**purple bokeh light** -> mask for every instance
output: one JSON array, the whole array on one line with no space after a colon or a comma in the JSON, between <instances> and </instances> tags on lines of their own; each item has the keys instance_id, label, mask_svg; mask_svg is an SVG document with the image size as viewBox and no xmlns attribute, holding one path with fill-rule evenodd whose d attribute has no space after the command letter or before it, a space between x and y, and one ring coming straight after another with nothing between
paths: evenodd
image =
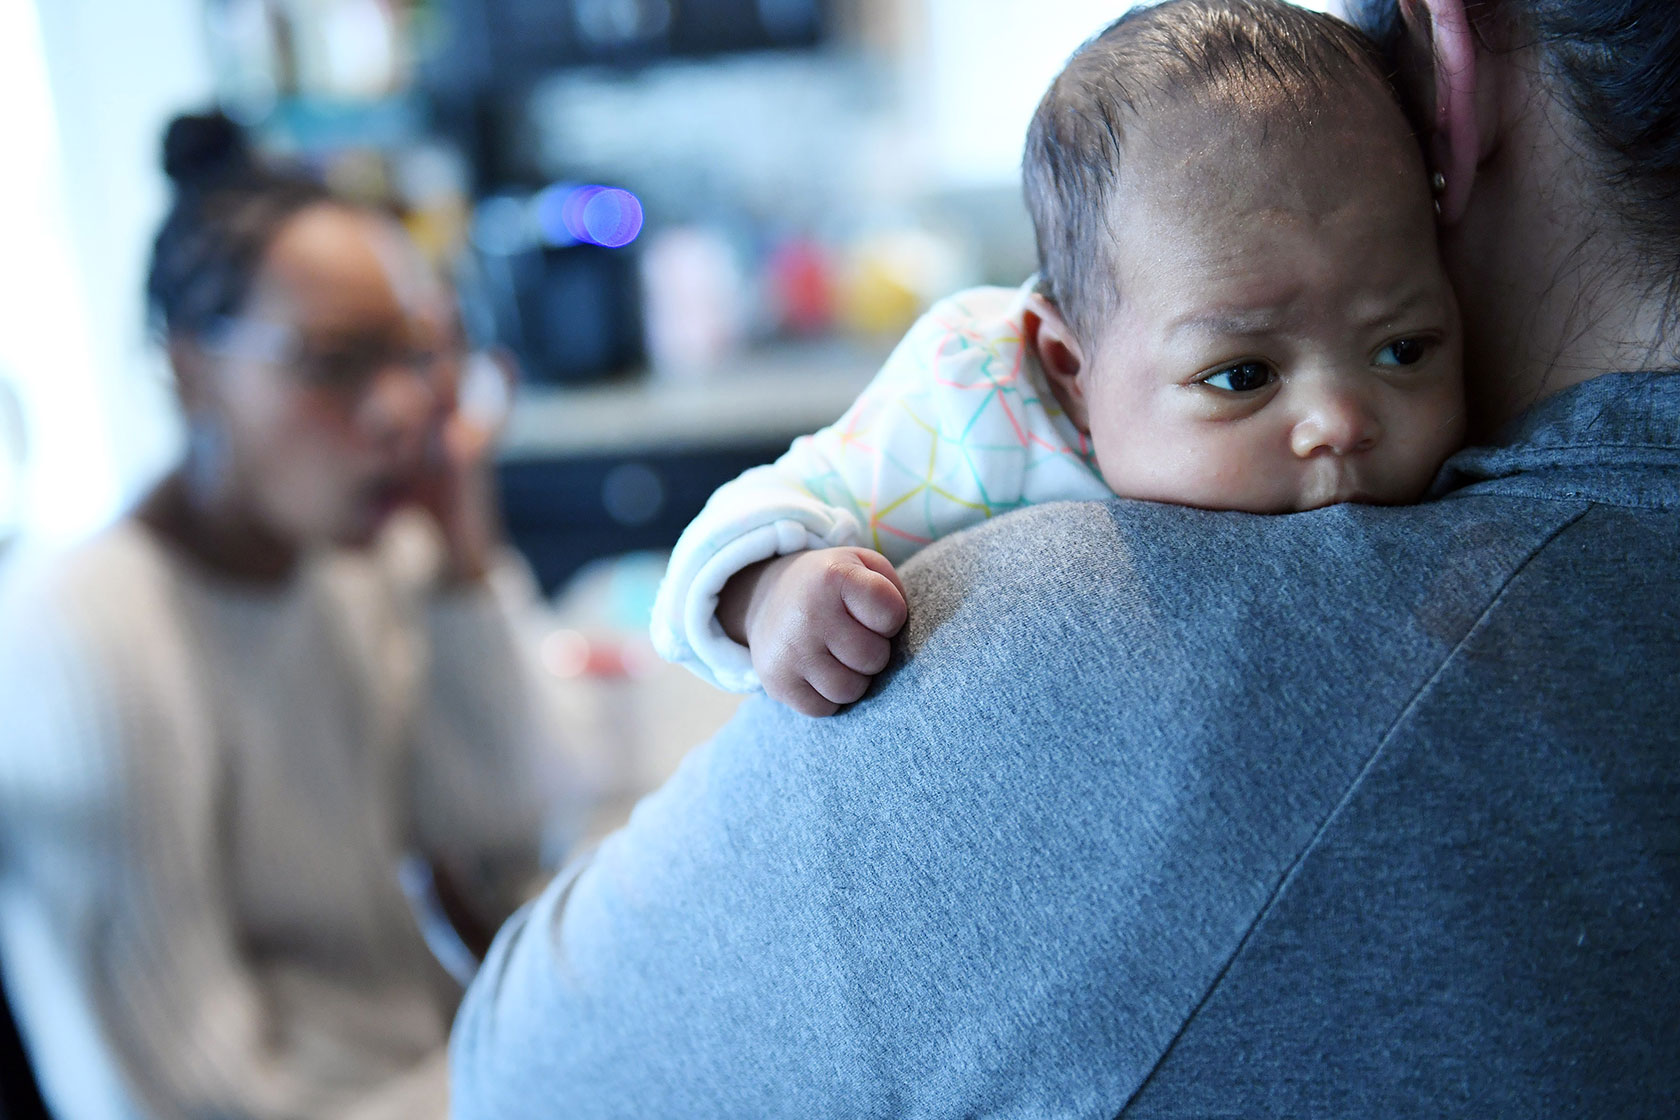
<instances>
[{"instance_id":1,"label":"purple bokeh light","mask_svg":"<svg viewBox=\"0 0 1680 1120\"><path fill-rule=\"evenodd\" d=\"M606 188L591 195L581 208L581 224L584 234L579 238L607 248L623 247L634 241L642 230L644 216L643 209L636 195L622 189Z\"/></svg>"},{"instance_id":2,"label":"purple bokeh light","mask_svg":"<svg viewBox=\"0 0 1680 1120\"><path fill-rule=\"evenodd\" d=\"M578 240L569 230L565 218L565 208L576 187L571 184L554 184L541 191L531 201L531 211L535 226L543 241L550 246L561 247L573 244Z\"/></svg>"},{"instance_id":3,"label":"purple bokeh light","mask_svg":"<svg viewBox=\"0 0 1680 1120\"><path fill-rule=\"evenodd\" d=\"M571 186L566 192L560 211L560 219L568 235L575 241L591 241L583 221L583 212L588 203L607 188L595 185Z\"/></svg>"},{"instance_id":4,"label":"purple bokeh light","mask_svg":"<svg viewBox=\"0 0 1680 1120\"><path fill-rule=\"evenodd\" d=\"M638 237L643 225L644 211L639 199L629 191L605 186L557 183L541 191L533 201L535 220L545 241L555 247L584 243L609 248L619 248L630 244Z\"/></svg>"}]
</instances>

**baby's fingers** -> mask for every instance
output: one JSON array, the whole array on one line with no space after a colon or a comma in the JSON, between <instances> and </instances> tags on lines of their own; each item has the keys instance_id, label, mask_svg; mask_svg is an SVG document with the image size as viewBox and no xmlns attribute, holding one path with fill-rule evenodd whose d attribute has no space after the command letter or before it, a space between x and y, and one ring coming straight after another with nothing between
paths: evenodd
<instances>
[{"instance_id":1,"label":"baby's fingers","mask_svg":"<svg viewBox=\"0 0 1680 1120\"><path fill-rule=\"evenodd\" d=\"M837 628L827 636L827 649L841 666L872 678L884 669L891 657L892 645L890 638L852 619L847 619L845 624Z\"/></svg>"},{"instance_id":2,"label":"baby's fingers","mask_svg":"<svg viewBox=\"0 0 1680 1120\"><path fill-rule=\"evenodd\" d=\"M796 668L790 665L777 666L761 678L767 694L772 698L805 715L819 717L833 714L842 706L860 698L867 689L871 677L856 672L841 664L826 650L803 659L803 664Z\"/></svg>"},{"instance_id":3,"label":"baby's fingers","mask_svg":"<svg viewBox=\"0 0 1680 1120\"><path fill-rule=\"evenodd\" d=\"M907 616L907 605L902 585L890 562L877 554L859 550L858 565L849 569L841 591L842 602L850 615L868 629L885 638L894 637L903 626Z\"/></svg>"},{"instance_id":4,"label":"baby's fingers","mask_svg":"<svg viewBox=\"0 0 1680 1120\"><path fill-rule=\"evenodd\" d=\"M813 717L823 717L831 715L839 710L840 704L827 699L803 679L793 678L780 681L768 679L763 680L766 694L772 699L799 713Z\"/></svg>"},{"instance_id":5,"label":"baby's fingers","mask_svg":"<svg viewBox=\"0 0 1680 1120\"><path fill-rule=\"evenodd\" d=\"M805 680L817 694L838 706L849 704L861 698L868 688L872 676L858 672L848 667L831 655L826 653L814 660L805 673Z\"/></svg>"}]
</instances>

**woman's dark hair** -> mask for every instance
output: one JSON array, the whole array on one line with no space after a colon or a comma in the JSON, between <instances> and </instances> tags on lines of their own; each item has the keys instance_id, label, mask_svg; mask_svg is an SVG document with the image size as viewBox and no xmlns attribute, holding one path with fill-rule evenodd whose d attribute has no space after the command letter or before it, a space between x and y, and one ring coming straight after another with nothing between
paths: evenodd
<instances>
[{"instance_id":1,"label":"woman's dark hair","mask_svg":"<svg viewBox=\"0 0 1680 1120\"><path fill-rule=\"evenodd\" d=\"M1613 188L1608 198L1637 241L1649 273L1680 296L1680 3L1675 0L1466 0L1472 21L1498 13L1539 45L1546 63L1559 78L1563 95L1595 145L1605 180ZM1397 0L1351 0L1350 15L1378 40L1396 62L1403 33Z\"/></svg>"},{"instance_id":2,"label":"woman's dark hair","mask_svg":"<svg viewBox=\"0 0 1680 1120\"><path fill-rule=\"evenodd\" d=\"M179 116L168 126L163 145L163 168L176 187L174 203L155 240L146 286L149 321L160 336L203 338L213 334L243 307L270 243L286 223L300 211L335 198L323 185L301 174L266 166L256 158L242 129L221 112Z\"/></svg>"}]
</instances>

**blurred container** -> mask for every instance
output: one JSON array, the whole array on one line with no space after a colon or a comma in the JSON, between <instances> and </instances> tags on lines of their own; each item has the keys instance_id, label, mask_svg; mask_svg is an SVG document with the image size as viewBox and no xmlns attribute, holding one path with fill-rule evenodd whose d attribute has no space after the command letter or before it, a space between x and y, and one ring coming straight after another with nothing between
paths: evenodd
<instances>
[{"instance_id":1,"label":"blurred container","mask_svg":"<svg viewBox=\"0 0 1680 1120\"><path fill-rule=\"evenodd\" d=\"M775 328L779 333L795 336L821 335L831 329L835 321L837 299L835 270L831 253L815 239L796 237L783 242L771 251L764 265L766 293L772 306Z\"/></svg>"},{"instance_id":2,"label":"blurred container","mask_svg":"<svg viewBox=\"0 0 1680 1120\"><path fill-rule=\"evenodd\" d=\"M971 249L956 237L911 225L883 228L862 237L851 245L844 265L839 298L839 311L842 324L853 332L866 336L895 336L903 333L923 310L938 299L976 283L977 271Z\"/></svg>"},{"instance_id":3,"label":"blurred container","mask_svg":"<svg viewBox=\"0 0 1680 1120\"><path fill-rule=\"evenodd\" d=\"M283 46L286 33L280 14L269 0L213 0L206 6L206 28L220 101L239 119L250 122L268 115L282 94L296 88L290 51Z\"/></svg>"},{"instance_id":4,"label":"blurred container","mask_svg":"<svg viewBox=\"0 0 1680 1120\"><path fill-rule=\"evenodd\" d=\"M480 202L472 221L473 274L489 312L494 341L515 352L528 378L534 382L573 383L597 380L639 365L643 356L642 315L635 242L641 230L641 206L629 192L601 185L557 183L533 194L501 195Z\"/></svg>"},{"instance_id":5,"label":"blurred container","mask_svg":"<svg viewBox=\"0 0 1680 1120\"><path fill-rule=\"evenodd\" d=\"M405 90L412 80L413 58L409 30L409 4L383 0L210 0L206 13L211 52L216 63L222 99L246 121L262 119L278 100L298 97L331 101L374 101Z\"/></svg>"},{"instance_id":6,"label":"blurred container","mask_svg":"<svg viewBox=\"0 0 1680 1120\"><path fill-rule=\"evenodd\" d=\"M728 238L716 229L699 226L667 229L652 239L643 256L642 277L647 352L655 377L691 381L717 373L740 348L746 320L745 275L739 256Z\"/></svg>"},{"instance_id":7,"label":"blurred container","mask_svg":"<svg viewBox=\"0 0 1680 1120\"><path fill-rule=\"evenodd\" d=\"M405 150L395 159L392 174L396 192L405 202L405 224L418 245L437 263L451 261L466 247L470 208L470 171L462 157L452 147L436 142L416 144Z\"/></svg>"},{"instance_id":8,"label":"blurred container","mask_svg":"<svg viewBox=\"0 0 1680 1120\"><path fill-rule=\"evenodd\" d=\"M294 53L297 92L327 99L373 100L390 95L409 84L410 62L398 12L388 0L280 0L279 9L287 22L289 42Z\"/></svg>"}]
</instances>

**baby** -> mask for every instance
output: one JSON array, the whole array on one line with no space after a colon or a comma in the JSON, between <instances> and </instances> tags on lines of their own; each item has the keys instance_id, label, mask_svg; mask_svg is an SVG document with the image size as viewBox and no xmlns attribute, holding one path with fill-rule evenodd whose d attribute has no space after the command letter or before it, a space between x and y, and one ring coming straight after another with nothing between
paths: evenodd
<instances>
[{"instance_id":1,"label":"baby","mask_svg":"<svg viewBox=\"0 0 1680 1120\"><path fill-rule=\"evenodd\" d=\"M1342 502L1401 503L1417 500L1464 432L1458 311L1438 258L1430 192L1418 143L1367 42L1336 19L1273 0L1176 0L1130 12L1084 46L1051 85L1029 129L1024 174L1042 272L1021 290L978 289L940 303L912 328L864 394L835 425L797 441L781 459L721 487L678 543L655 610L654 639L662 654L735 691L758 687L804 714L826 715L859 698L886 664L908 607L894 566L930 541L1022 505L1062 499L1128 498L1265 514L1297 512Z\"/></svg>"}]
</instances>

